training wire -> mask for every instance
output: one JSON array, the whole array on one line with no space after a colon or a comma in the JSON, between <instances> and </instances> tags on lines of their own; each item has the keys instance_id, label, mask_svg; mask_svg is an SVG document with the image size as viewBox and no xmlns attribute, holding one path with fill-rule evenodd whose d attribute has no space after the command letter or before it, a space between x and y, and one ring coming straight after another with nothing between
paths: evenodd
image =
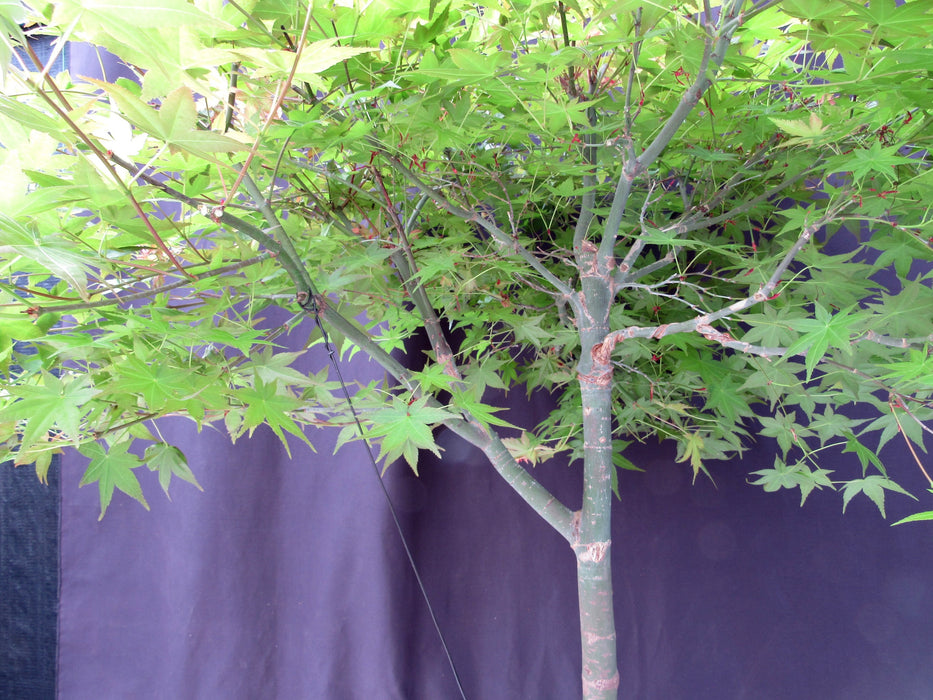
<instances>
[{"instance_id":1,"label":"training wire","mask_svg":"<svg viewBox=\"0 0 933 700\"><path fill-rule=\"evenodd\" d=\"M393 503L383 480L371 446L367 438L338 363L335 351L321 317L321 311L315 290L308 290L306 299L298 301L301 308L313 315L315 322L322 334L323 343L334 369L346 402L364 445L370 462L380 486L409 563L450 667L461 698L467 700L461 681L438 621L403 531Z\"/></svg>"}]
</instances>

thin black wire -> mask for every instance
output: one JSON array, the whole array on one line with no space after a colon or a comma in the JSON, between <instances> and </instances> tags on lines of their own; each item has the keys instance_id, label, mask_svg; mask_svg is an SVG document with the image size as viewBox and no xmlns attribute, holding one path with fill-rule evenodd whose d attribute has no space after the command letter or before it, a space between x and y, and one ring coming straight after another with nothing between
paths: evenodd
<instances>
[{"instance_id":1,"label":"thin black wire","mask_svg":"<svg viewBox=\"0 0 933 700\"><path fill-rule=\"evenodd\" d=\"M314 290L309 290L306 299L298 301L303 309L312 313L316 323L322 334L324 345L336 374L347 404L365 447L394 523L409 563L446 656L462 700L467 700L461 681L443 634L441 630L421 577L406 539L394 506L382 477L369 442L367 438L345 382L326 329L322 321L320 309Z\"/></svg>"}]
</instances>

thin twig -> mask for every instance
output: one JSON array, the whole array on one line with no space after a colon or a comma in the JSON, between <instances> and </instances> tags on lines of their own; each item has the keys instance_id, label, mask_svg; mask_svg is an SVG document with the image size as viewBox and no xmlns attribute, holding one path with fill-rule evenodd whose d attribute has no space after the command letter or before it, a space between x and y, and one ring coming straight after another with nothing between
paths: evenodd
<instances>
[{"instance_id":1,"label":"thin twig","mask_svg":"<svg viewBox=\"0 0 933 700\"><path fill-rule=\"evenodd\" d=\"M893 402L889 402L892 414L902 436L916 463L930 485L933 486L933 481L923 465L913 446L912 442L907 436L896 413L896 407ZM929 432L933 432L907 410L901 402L900 406L925 430Z\"/></svg>"},{"instance_id":2,"label":"thin twig","mask_svg":"<svg viewBox=\"0 0 933 700\"><path fill-rule=\"evenodd\" d=\"M122 304L149 298L156 295L182 287L189 286L194 282L226 274L260 262L271 257L271 253L264 253L252 258L234 263L203 273L188 274L184 279L178 281L131 294L119 295L106 299L89 302L82 302L65 305L32 307L37 314L46 313L69 313L77 311Z\"/></svg>"},{"instance_id":3,"label":"thin twig","mask_svg":"<svg viewBox=\"0 0 933 700\"><path fill-rule=\"evenodd\" d=\"M278 112L292 83L299 64L306 39L313 12L313 4L309 2L300 38L295 51L295 56L287 79L280 83L276 96L248 154L245 161L241 167L239 174L227 196L227 200L232 200L236 192L247 173L250 165L257 153L263 136Z\"/></svg>"},{"instance_id":4,"label":"thin twig","mask_svg":"<svg viewBox=\"0 0 933 700\"><path fill-rule=\"evenodd\" d=\"M525 261L560 293L572 296L573 291L550 271L543 264L533 253L525 248L516 240L504 231L493 221L476 211L467 210L454 204L439 192L424 182L392 155L384 153L386 160L422 193L426 195L442 209L467 222L474 222L487 231L502 249L516 255Z\"/></svg>"},{"instance_id":5,"label":"thin twig","mask_svg":"<svg viewBox=\"0 0 933 700\"><path fill-rule=\"evenodd\" d=\"M660 338L674 333L685 332L697 332L708 339L749 352L752 346L736 341L726 334L716 331L711 325L717 321L728 317L766 300L771 296L791 263L810 240L813 234L822 226L850 203L844 201L828 210L818 221L804 227L797 239L775 268L767 282L751 295L714 312L699 315L690 320L657 326L643 327L634 326L612 332L593 350L606 362L618 343L631 338Z\"/></svg>"},{"instance_id":6,"label":"thin twig","mask_svg":"<svg viewBox=\"0 0 933 700\"><path fill-rule=\"evenodd\" d=\"M634 13L634 23L633 30L636 40L633 44L626 91L624 112L625 124L625 136L628 146L628 155L630 161L635 159L635 150L632 136L634 121L637 116L632 114L632 92L634 88L635 78L641 48L644 40L639 37L641 29L642 8L640 6Z\"/></svg>"},{"instance_id":7,"label":"thin twig","mask_svg":"<svg viewBox=\"0 0 933 700\"><path fill-rule=\"evenodd\" d=\"M39 85L23 78L23 82L45 101L79 138L95 155L122 191L141 220L158 247L179 271L183 271L184 268L159 235L139 203L133 195L127 184L123 182L103 151L77 124L71 117L71 109L68 102L61 96L65 108L55 102ZM46 74L46 81L55 86L53 78ZM53 90L57 95L62 95L56 86Z\"/></svg>"},{"instance_id":8,"label":"thin twig","mask_svg":"<svg viewBox=\"0 0 933 700\"><path fill-rule=\"evenodd\" d=\"M558 1L558 7L564 44L564 48L569 48L572 44L569 36L569 32L566 15L566 6L562 1ZM567 67L567 91L570 96L575 99L579 97L579 92L576 84L574 67L572 64Z\"/></svg>"}]
</instances>

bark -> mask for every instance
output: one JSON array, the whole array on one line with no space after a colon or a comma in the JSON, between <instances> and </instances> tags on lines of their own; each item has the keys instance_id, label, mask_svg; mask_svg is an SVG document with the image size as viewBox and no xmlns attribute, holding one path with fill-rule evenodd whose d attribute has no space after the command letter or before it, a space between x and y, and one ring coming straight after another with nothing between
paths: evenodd
<instances>
[{"instance_id":1,"label":"bark","mask_svg":"<svg viewBox=\"0 0 933 700\"><path fill-rule=\"evenodd\" d=\"M582 377L584 392L583 397L585 448L584 473L584 495L577 533L573 547L577 561L578 590L580 613L582 652L582 677L583 697L587 700L615 698L620 680L616 657L616 636L613 609L613 594L611 572L611 483L612 453L610 403L611 387L608 382L611 372L607 370L599 376L608 379L605 385L589 384Z\"/></svg>"},{"instance_id":2,"label":"bark","mask_svg":"<svg viewBox=\"0 0 933 700\"><path fill-rule=\"evenodd\" d=\"M572 543L577 562L582 652L582 688L584 700L606 700L616 697L620 681L616 657L616 639L611 572L611 535L612 413L611 409L612 369L607 352L603 352L603 342L609 333L609 312L612 294L610 281L614 266L612 256L599 255L594 244L584 241L576 252L580 264L582 292L580 333L582 344L578 375L581 388L584 437L584 485L582 506L579 512Z\"/></svg>"}]
</instances>

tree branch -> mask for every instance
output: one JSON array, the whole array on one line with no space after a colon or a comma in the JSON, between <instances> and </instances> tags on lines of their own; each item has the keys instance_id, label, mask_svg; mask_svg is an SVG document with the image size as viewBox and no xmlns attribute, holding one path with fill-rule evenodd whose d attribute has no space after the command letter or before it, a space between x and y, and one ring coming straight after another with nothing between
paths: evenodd
<instances>
[{"instance_id":1,"label":"tree branch","mask_svg":"<svg viewBox=\"0 0 933 700\"><path fill-rule=\"evenodd\" d=\"M405 289L412 300L424 323L429 342L435 354L435 360L443 367L446 374L458 380L462 380L462 375L456 364L455 357L441 326L440 320L426 292L422 280L415 280L418 270L416 261L408 238L407 231L390 199L381 174L378 168L372 167L374 178L385 201L385 210L398 235L400 245L391 253L390 258L395 265ZM423 195L416 208L420 210L427 197ZM414 223L416 214L412 215L409 225Z\"/></svg>"},{"instance_id":2,"label":"tree branch","mask_svg":"<svg viewBox=\"0 0 933 700\"><path fill-rule=\"evenodd\" d=\"M632 115L632 95L640 52L644 40L639 38L632 44L632 50L627 83L624 111L625 127L625 134L628 150L629 160L633 161L636 157L632 133L634 122L640 112L640 105L638 112ZM642 8L638 7L633 14L634 18L633 32L637 38L641 31Z\"/></svg>"},{"instance_id":3,"label":"tree branch","mask_svg":"<svg viewBox=\"0 0 933 700\"><path fill-rule=\"evenodd\" d=\"M724 347L745 353L765 357L788 357L787 348L755 345L735 339L728 333L718 331L710 326L698 326L696 330L707 339L718 343ZM914 347L920 348L929 343L933 343L933 333L926 337L910 338L897 338L879 335L870 331L863 335L850 339L853 344L861 342L872 342L884 346L904 349ZM806 350L801 350L793 355L801 356L806 354Z\"/></svg>"},{"instance_id":4,"label":"tree branch","mask_svg":"<svg viewBox=\"0 0 933 700\"><path fill-rule=\"evenodd\" d=\"M684 332L698 332L712 340L719 342L733 342L732 338L713 329L712 324L766 300L771 296L791 263L810 240L815 232L850 203L844 202L827 211L817 222L804 227L798 238L776 267L768 281L752 294L712 313L698 315L686 321L649 327L640 327L634 326L609 333L604 340L593 347L594 359L607 363L615 346L621 341L633 338L649 338L658 339L670 334Z\"/></svg>"},{"instance_id":5,"label":"tree branch","mask_svg":"<svg viewBox=\"0 0 933 700\"><path fill-rule=\"evenodd\" d=\"M696 80L687 90L673 112L649 146L637 157L627 159L623 166L615 192L611 209L607 218L599 251L599 260L606 261L611 259L634 179L648 168L659 157L699 102L702 95L712 84L721 67L733 35L742 22L741 10L744 0L733 0L721 11L717 37L709 34L711 27L707 26L708 33L705 41L704 52Z\"/></svg>"},{"instance_id":6,"label":"tree branch","mask_svg":"<svg viewBox=\"0 0 933 700\"><path fill-rule=\"evenodd\" d=\"M744 201L729 211L714 217L708 217L704 214L694 213L688 217L684 217L662 228L664 232L672 231L682 234L715 226L750 210L759 204L767 201L777 194L800 181L815 170L815 165L789 177L760 195ZM724 198L728 191L718 191L713 199L706 205L708 209L712 209ZM817 165L822 165L822 161L818 161Z\"/></svg>"},{"instance_id":7,"label":"tree branch","mask_svg":"<svg viewBox=\"0 0 933 700\"><path fill-rule=\"evenodd\" d=\"M292 248L293 256L274 238L252 224L225 211L223 207L216 206L206 214L218 223L227 225L259 243L274 253L294 284L298 295L312 294L317 296L318 305L324 319L335 329L359 347L407 389L414 392L418 390L418 383L407 369L376 343L371 336L336 311L327 301L317 293L315 286ZM205 204L178 191L114 155L114 162L131 172L139 179L159 189L171 197L199 210L203 209ZM271 216L273 229L281 230L281 226L268 204L261 198L257 202L267 219ZM250 178L244 176L244 184L248 189L252 183L253 193L261 197L258 189Z\"/></svg>"},{"instance_id":8,"label":"tree branch","mask_svg":"<svg viewBox=\"0 0 933 700\"><path fill-rule=\"evenodd\" d=\"M667 146L698 103L703 94L712 84L721 67L733 35L740 25L742 17L741 10L744 0L731 0L721 11L717 36L708 35L705 43L704 52L696 80L687 90L672 114L653 141L637 158L637 171L641 172L648 168ZM707 26L708 31L713 28Z\"/></svg>"},{"instance_id":9,"label":"tree branch","mask_svg":"<svg viewBox=\"0 0 933 700\"><path fill-rule=\"evenodd\" d=\"M244 175L242 182L273 230L279 232L284 245L255 226L224 211L216 211L215 220L228 225L264 245L274 252L298 290L299 298L303 294L313 294L322 320L361 349L415 396L421 396L420 385L407 369L375 342L370 335L337 312L327 298L318 293L269 204L262 199L258 188L248 175ZM524 500L563 536L569 541L572 513L516 462L498 436L466 416L445 420L443 424L454 432L482 450L490 460L496 470ZM147 174L140 172L138 177L176 199L197 208L202 207L203 203L186 196ZM118 164L130 171L139 170L124 161L114 159ZM440 408L440 403L431 398L428 405ZM424 194L431 196L429 188Z\"/></svg>"},{"instance_id":10,"label":"tree branch","mask_svg":"<svg viewBox=\"0 0 933 700\"><path fill-rule=\"evenodd\" d=\"M595 176L596 154L596 148L598 140L598 135L588 130L583 137L584 145L582 149L584 161L593 166L589 172L582 177L582 184L586 190L581 201L581 210L575 225L573 241L573 249L577 250L585 239L595 215L595 189L598 183ZM587 111L588 122L591 128L595 127L597 120L595 108L589 107Z\"/></svg>"},{"instance_id":11,"label":"tree branch","mask_svg":"<svg viewBox=\"0 0 933 700\"><path fill-rule=\"evenodd\" d=\"M614 291L630 279L629 273L640 255L645 243L644 235L645 231L645 217L646 211L651 202L651 195L654 186L650 185L645 200L639 215L639 221L642 232L639 236L633 243L615 272L613 274L612 282ZM676 257L679 248L672 251L674 257Z\"/></svg>"},{"instance_id":12,"label":"tree branch","mask_svg":"<svg viewBox=\"0 0 933 700\"><path fill-rule=\"evenodd\" d=\"M122 191L152 237L157 246L179 271L183 273L183 267L159 235L139 203L133 195L129 187L120 178L107 156L88 134L83 131L72 118L70 106L67 110L54 101L40 86L27 79L21 79L28 87L34 90L59 117L63 120L98 159ZM68 103L56 85L55 92L67 107ZM55 85L53 78L44 71L46 80L51 84Z\"/></svg>"},{"instance_id":13,"label":"tree branch","mask_svg":"<svg viewBox=\"0 0 933 700\"><path fill-rule=\"evenodd\" d=\"M710 218L697 215L682 218L660 229L663 232L674 232L682 234L709 228L731 219L752 209L755 205L768 200L777 194L804 178L814 170L816 165L793 176L771 188L763 194L745 201L722 215ZM640 252L644 244L640 239L634 243L613 277L613 289L618 290L626 287L632 282L665 266L674 260L681 249L680 245L674 248L658 261L637 270L631 269L635 258ZM732 182L738 176L734 176L721 187L710 201L710 208L723 199L739 182Z\"/></svg>"},{"instance_id":14,"label":"tree branch","mask_svg":"<svg viewBox=\"0 0 933 700\"><path fill-rule=\"evenodd\" d=\"M131 294L119 295L106 299L87 302L78 302L66 305L50 306L35 306L31 308L38 314L49 313L71 313L77 311L122 304L149 298L155 295L183 287L189 286L194 282L227 274L262 261L272 257L272 253L263 253L257 256L221 267L207 272L191 274L178 281ZM184 270L190 270L190 266Z\"/></svg>"},{"instance_id":15,"label":"tree branch","mask_svg":"<svg viewBox=\"0 0 933 700\"><path fill-rule=\"evenodd\" d=\"M519 465L502 441L491 431L477 424L464 421L451 421L446 424L454 433L481 449L504 480L546 521L562 536L570 543L573 543L573 513Z\"/></svg>"},{"instance_id":16,"label":"tree branch","mask_svg":"<svg viewBox=\"0 0 933 700\"><path fill-rule=\"evenodd\" d=\"M424 182L392 155L383 152L384 157L398 172L423 194L428 196L439 208L465 221L475 223L482 227L504 251L514 254L526 262L559 293L568 296L573 295L573 290L548 270L536 256L498 226L495 222L488 219L477 212L462 208L454 204L444 196Z\"/></svg>"}]
</instances>

